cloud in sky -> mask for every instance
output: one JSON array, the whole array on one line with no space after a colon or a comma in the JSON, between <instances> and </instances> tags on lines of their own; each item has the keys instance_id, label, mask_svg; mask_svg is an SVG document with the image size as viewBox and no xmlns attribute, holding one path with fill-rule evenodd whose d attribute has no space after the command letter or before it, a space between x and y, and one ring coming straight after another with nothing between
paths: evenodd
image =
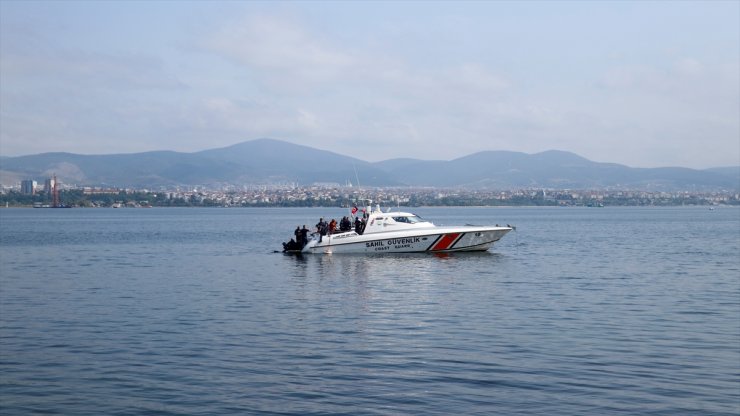
<instances>
[{"instance_id":1,"label":"cloud in sky","mask_svg":"<svg viewBox=\"0 0 740 416\"><path fill-rule=\"evenodd\" d=\"M13 155L55 151L110 153L168 149L191 152L263 137L282 139L369 160L403 157L450 159L483 150L543 151L553 149L572 151L592 159L641 166L678 166L701 167L740 164L740 5L736 2L695 2L587 3L580 2L364 3L307 2L285 3L231 2L1 2L0 19L0 155Z\"/></svg>"}]
</instances>

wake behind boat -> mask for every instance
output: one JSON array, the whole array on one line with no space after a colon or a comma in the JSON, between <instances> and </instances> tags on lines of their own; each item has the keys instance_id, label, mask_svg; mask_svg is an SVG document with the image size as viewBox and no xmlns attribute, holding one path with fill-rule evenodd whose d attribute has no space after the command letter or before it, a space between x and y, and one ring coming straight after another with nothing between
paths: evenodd
<instances>
[{"instance_id":1,"label":"wake behind boat","mask_svg":"<svg viewBox=\"0 0 740 416\"><path fill-rule=\"evenodd\" d=\"M346 228L342 231L334 232L329 231L312 233L309 239L303 241L299 238L283 244L285 252L306 253L407 253L432 252L486 251L513 228L509 226L438 226L414 214L405 212L382 212L377 205L374 211L368 206L362 216L356 218L354 227ZM357 213L355 207L353 214Z\"/></svg>"}]
</instances>

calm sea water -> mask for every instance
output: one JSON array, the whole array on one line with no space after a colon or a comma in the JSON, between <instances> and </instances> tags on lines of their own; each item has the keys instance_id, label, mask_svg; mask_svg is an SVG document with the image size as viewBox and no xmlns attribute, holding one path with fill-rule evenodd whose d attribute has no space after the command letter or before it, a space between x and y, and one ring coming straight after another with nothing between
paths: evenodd
<instances>
[{"instance_id":1,"label":"calm sea water","mask_svg":"<svg viewBox=\"0 0 740 416\"><path fill-rule=\"evenodd\" d=\"M712 211L703 208L423 208L411 210L439 224L512 224L518 226L488 253L446 255L312 255L297 257L274 253L298 225L314 225L320 216L341 217L346 212L336 209L0 209L0 414L132 415L137 414L355 414L740 415L740 209L722 207Z\"/></svg>"}]
</instances>

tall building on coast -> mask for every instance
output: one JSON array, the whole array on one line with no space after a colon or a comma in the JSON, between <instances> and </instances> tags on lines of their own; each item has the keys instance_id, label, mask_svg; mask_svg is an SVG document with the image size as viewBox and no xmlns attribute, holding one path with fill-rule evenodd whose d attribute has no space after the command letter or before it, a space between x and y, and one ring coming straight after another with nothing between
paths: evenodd
<instances>
[{"instance_id":1,"label":"tall building on coast","mask_svg":"<svg viewBox=\"0 0 740 416\"><path fill-rule=\"evenodd\" d=\"M53 178L49 178L45 180L44 189L47 195L51 196L56 182L55 177Z\"/></svg>"},{"instance_id":2,"label":"tall building on coast","mask_svg":"<svg viewBox=\"0 0 740 416\"><path fill-rule=\"evenodd\" d=\"M37 184L37 182L33 180L22 180L21 183L21 193L23 194L30 195L34 195L36 190Z\"/></svg>"}]
</instances>

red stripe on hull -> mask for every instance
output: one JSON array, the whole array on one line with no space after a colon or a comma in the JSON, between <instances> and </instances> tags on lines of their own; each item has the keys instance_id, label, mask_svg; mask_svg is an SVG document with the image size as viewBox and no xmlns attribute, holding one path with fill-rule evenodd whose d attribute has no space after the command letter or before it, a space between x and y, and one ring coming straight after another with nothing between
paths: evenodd
<instances>
[{"instance_id":1,"label":"red stripe on hull","mask_svg":"<svg viewBox=\"0 0 740 416\"><path fill-rule=\"evenodd\" d=\"M434 245L431 250L434 251L445 250L449 248L456 240L460 233L451 233L443 236L438 243Z\"/></svg>"}]
</instances>

